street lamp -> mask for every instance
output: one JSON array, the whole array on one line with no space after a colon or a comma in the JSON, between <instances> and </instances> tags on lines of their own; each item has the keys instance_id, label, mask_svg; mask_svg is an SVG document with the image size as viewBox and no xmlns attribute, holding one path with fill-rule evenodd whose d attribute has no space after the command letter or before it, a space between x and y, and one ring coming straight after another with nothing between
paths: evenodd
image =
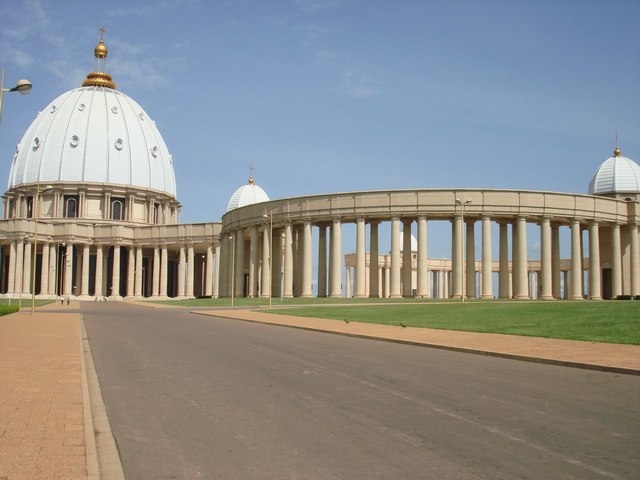
<instances>
[{"instance_id":1,"label":"street lamp","mask_svg":"<svg viewBox=\"0 0 640 480\"><path fill-rule=\"evenodd\" d=\"M2 106L3 94L6 92L17 92L23 94L28 94L32 87L32 85L29 80L23 79L18 81L15 87L11 88L5 88L4 84L5 82L5 71L2 67L0 82L0 120L1 122Z\"/></svg>"},{"instance_id":2,"label":"street lamp","mask_svg":"<svg viewBox=\"0 0 640 480\"><path fill-rule=\"evenodd\" d=\"M268 216L266 213L262 215L265 219L269 218L269 226L270 224L269 233L269 263L268 261L269 269L269 289L268 293L269 301L269 309L273 308L272 307L272 288L271 284L272 274L272 265L273 243L273 212L270 212Z\"/></svg>"},{"instance_id":3,"label":"street lamp","mask_svg":"<svg viewBox=\"0 0 640 480\"><path fill-rule=\"evenodd\" d=\"M464 205L471 203L471 199L464 200L464 202L456 197L455 203L460 205L461 209L461 228L460 251L460 258L462 261L461 283L462 285L461 300L464 304L465 298L465 278L466 274L465 269L465 260L464 256L465 248L465 237L464 230L465 226L464 221Z\"/></svg>"},{"instance_id":4,"label":"street lamp","mask_svg":"<svg viewBox=\"0 0 640 480\"><path fill-rule=\"evenodd\" d=\"M35 311L35 300L36 268L37 253L38 233L39 211L39 199L40 193L50 191L53 187L49 185L41 190L38 183L32 207L33 216L35 221L34 246L32 254L32 263L31 286L32 295L31 314L33 315ZM41 273L44 266L44 264L41 269Z\"/></svg>"}]
</instances>

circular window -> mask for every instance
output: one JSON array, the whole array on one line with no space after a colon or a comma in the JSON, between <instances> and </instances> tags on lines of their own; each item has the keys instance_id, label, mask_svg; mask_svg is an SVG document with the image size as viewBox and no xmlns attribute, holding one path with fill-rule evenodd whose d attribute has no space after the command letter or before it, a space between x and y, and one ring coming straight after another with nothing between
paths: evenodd
<instances>
[{"instance_id":1,"label":"circular window","mask_svg":"<svg viewBox=\"0 0 640 480\"><path fill-rule=\"evenodd\" d=\"M33 141L33 150L35 150L39 148L40 144L40 139L37 137L35 137Z\"/></svg>"},{"instance_id":2,"label":"circular window","mask_svg":"<svg viewBox=\"0 0 640 480\"><path fill-rule=\"evenodd\" d=\"M78 108L80 112L81 111L84 111L86 109L86 105L82 103L83 104L80 104Z\"/></svg>"},{"instance_id":3,"label":"circular window","mask_svg":"<svg viewBox=\"0 0 640 480\"><path fill-rule=\"evenodd\" d=\"M120 138L118 138L115 142L115 148L118 150L122 150L122 149L124 145L124 141Z\"/></svg>"},{"instance_id":4,"label":"circular window","mask_svg":"<svg viewBox=\"0 0 640 480\"><path fill-rule=\"evenodd\" d=\"M111 109L112 113L117 114L118 112L119 111L117 106L113 106Z\"/></svg>"},{"instance_id":5,"label":"circular window","mask_svg":"<svg viewBox=\"0 0 640 480\"><path fill-rule=\"evenodd\" d=\"M73 135L71 138L70 144L72 147L76 147L79 143L79 138L77 135Z\"/></svg>"},{"instance_id":6,"label":"circular window","mask_svg":"<svg viewBox=\"0 0 640 480\"><path fill-rule=\"evenodd\" d=\"M151 152L154 158L158 156L158 152L159 150L157 146L153 146L155 147L152 147Z\"/></svg>"}]
</instances>

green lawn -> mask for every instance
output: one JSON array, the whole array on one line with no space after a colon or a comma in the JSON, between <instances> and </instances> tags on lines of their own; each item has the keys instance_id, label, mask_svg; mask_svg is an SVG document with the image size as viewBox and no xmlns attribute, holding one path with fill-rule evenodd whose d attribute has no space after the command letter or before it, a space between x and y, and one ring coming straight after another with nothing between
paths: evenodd
<instances>
[{"instance_id":1,"label":"green lawn","mask_svg":"<svg viewBox=\"0 0 640 480\"><path fill-rule=\"evenodd\" d=\"M380 305L318 306L295 307L274 309L273 313L395 325L402 323L408 326L508 334L626 344L640 344L640 301L581 301L577 302L563 301L544 302L496 301L468 301L464 303L444 302L430 302Z\"/></svg>"}]
</instances>

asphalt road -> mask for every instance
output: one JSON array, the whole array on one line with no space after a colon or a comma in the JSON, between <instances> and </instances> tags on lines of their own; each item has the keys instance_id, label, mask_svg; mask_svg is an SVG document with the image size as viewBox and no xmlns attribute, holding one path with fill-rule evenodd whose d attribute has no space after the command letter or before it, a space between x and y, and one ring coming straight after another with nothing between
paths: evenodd
<instances>
[{"instance_id":1,"label":"asphalt road","mask_svg":"<svg viewBox=\"0 0 640 480\"><path fill-rule=\"evenodd\" d=\"M636 479L640 470L640 377L539 364L190 314L184 309L155 309L114 302L82 303L82 312L111 425L119 447L127 479L484 479Z\"/></svg>"}]
</instances>

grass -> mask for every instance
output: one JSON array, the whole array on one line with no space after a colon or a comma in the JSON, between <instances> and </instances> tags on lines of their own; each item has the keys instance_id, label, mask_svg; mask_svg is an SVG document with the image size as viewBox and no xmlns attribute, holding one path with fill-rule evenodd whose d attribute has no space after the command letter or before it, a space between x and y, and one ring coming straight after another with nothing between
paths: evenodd
<instances>
[{"instance_id":1,"label":"grass","mask_svg":"<svg viewBox=\"0 0 640 480\"><path fill-rule=\"evenodd\" d=\"M326 306L310 306L302 308L274 309L273 313L394 325L404 324L415 327L507 334L625 344L640 344L640 301L581 301L577 302L563 301L553 302L487 301L469 301L464 303L434 302L381 305L357 305L341 308Z\"/></svg>"}]
</instances>

